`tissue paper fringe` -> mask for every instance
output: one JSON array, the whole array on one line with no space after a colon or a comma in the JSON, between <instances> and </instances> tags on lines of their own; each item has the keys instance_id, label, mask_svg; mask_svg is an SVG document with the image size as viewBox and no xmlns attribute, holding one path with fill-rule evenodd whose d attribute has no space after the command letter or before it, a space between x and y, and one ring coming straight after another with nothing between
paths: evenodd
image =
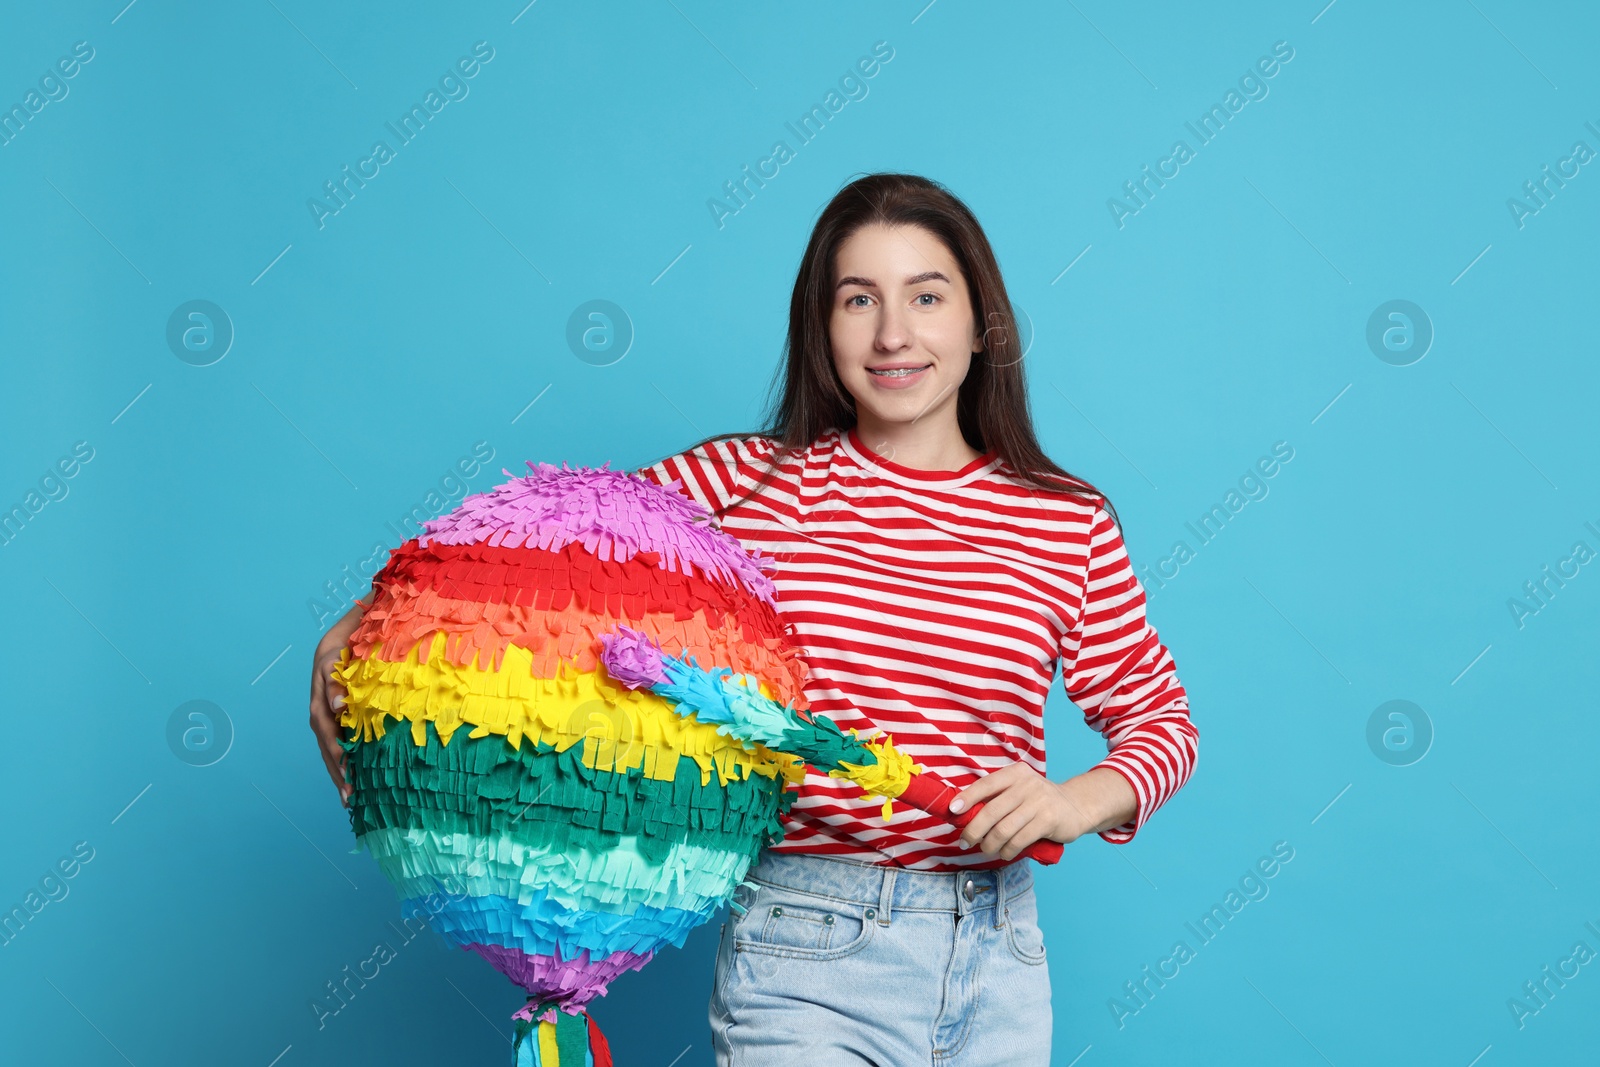
<instances>
[{"instance_id":1,"label":"tissue paper fringe","mask_svg":"<svg viewBox=\"0 0 1600 1067\"><path fill-rule=\"evenodd\" d=\"M359 657L367 657L377 641L387 658L398 659L420 642L424 656L431 655L433 633L447 635L443 655L455 665L502 670L504 649L512 643L532 653L530 672L539 677L552 677L562 663L584 671L595 669L602 637L623 620L652 633L666 648L771 680L778 697L804 710L810 705L801 688L809 675L796 646L773 639L752 643L730 626L708 626L703 618L676 619L668 613L649 613L642 617L587 616L578 612L539 612L515 606L447 602L435 597L430 604L414 602L393 612L374 614L384 602L380 599L369 612L352 650Z\"/></svg>"},{"instance_id":2,"label":"tissue paper fringe","mask_svg":"<svg viewBox=\"0 0 1600 1067\"><path fill-rule=\"evenodd\" d=\"M575 543L551 550L528 547L514 548L475 543L458 545L413 540L396 549L383 569L374 578L375 584L403 586L409 591L431 590L445 597L488 603L510 603L524 606L565 608L573 600L596 614L641 615L648 610L675 612L680 618L708 607L713 617L732 613L765 636L781 634L783 625L773 606L741 587L724 582L696 568L684 573L664 568L659 552L641 552L627 560L601 560Z\"/></svg>"},{"instance_id":3,"label":"tissue paper fringe","mask_svg":"<svg viewBox=\"0 0 1600 1067\"><path fill-rule=\"evenodd\" d=\"M861 742L871 759L858 763L840 759L837 766L827 771L830 777L844 779L862 788L864 798L875 796L883 798L881 817L887 823L892 817L892 799L901 796L906 790L913 775L926 769L923 765L914 763L909 755L893 747L892 738L885 737L882 741Z\"/></svg>"},{"instance_id":4,"label":"tissue paper fringe","mask_svg":"<svg viewBox=\"0 0 1600 1067\"><path fill-rule=\"evenodd\" d=\"M354 656L366 659L380 643L389 659L401 658L436 631L448 634L444 654L452 663L499 669L505 646L513 643L533 652L532 672L551 677L560 661L591 671L599 651L598 636L625 620L652 634L663 646L772 680L784 701L804 703L802 689L808 673L798 647L786 640L784 625L764 602L711 581L672 574L637 562L602 563L569 546L560 552L502 549L478 545L421 547L411 541L396 551L374 584L378 594L349 641ZM450 553L494 555L508 558L487 563L468 557L439 560ZM424 642L424 660L432 647Z\"/></svg>"},{"instance_id":5,"label":"tissue paper fringe","mask_svg":"<svg viewBox=\"0 0 1600 1067\"><path fill-rule=\"evenodd\" d=\"M609 982L622 973L642 968L654 955L653 951L641 954L620 951L594 960L585 951L574 960L562 960L549 955L531 955L515 948L469 943L462 947L483 957L514 982L540 999L551 998L563 1011L574 1013L581 1010L597 995L605 995Z\"/></svg>"},{"instance_id":6,"label":"tissue paper fringe","mask_svg":"<svg viewBox=\"0 0 1600 1067\"><path fill-rule=\"evenodd\" d=\"M464 832L442 833L433 830L396 828L371 830L361 839L391 883L406 897L425 898L441 884L472 896L501 896L527 904L539 888L568 909L628 913L640 905L698 910L719 905L743 878L750 865L750 855L682 842L672 843L664 859L652 862L644 857L626 836L613 848L603 852L561 850L526 845L506 837L487 837Z\"/></svg>"},{"instance_id":7,"label":"tissue paper fringe","mask_svg":"<svg viewBox=\"0 0 1600 1067\"><path fill-rule=\"evenodd\" d=\"M754 862L763 843L782 834L781 818L797 797L784 778L757 775L714 783L702 781L687 762L674 780L653 779L639 772L617 773L585 765L582 745L560 751L531 744L513 750L501 737L459 737L447 747L430 723L421 747L399 730L369 742L345 742L353 790L350 805L351 828L362 843L373 830L417 831L508 840L520 846L575 858L581 853L603 854L626 846L650 864L669 864L678 844L741 855ZM619 891L633 883L618 881Z\"/></svg>"},{"instance_id":8,"label":"tissue paper fringe","mask_svg":"<svg viewBox=\"0 0 1600 1067\"><path fill-rule=\"evenodd\" d=\"M698 785L691 771L670 782L584 767L579 746L538 751L533 743L515 751L499 737L458 738L447 747L430 726L420 747L401 732L347 745L354 789L351 808L353 826L413 911L429 910L431 925L451 944L515 950L481 954L540 999L557 998L571 1011L601 992L614 975L641 963L662 944L678 944L720 907L768 839L781 833L780 816L795 796L779 779L751 778L722 785ZM504 878L507 890L497 892L485 879ZM639 957L618 966L618 952Z\"/></svg>"},{"instance_id":9,"label":"tissue paper fringe","mask_svg":"<svg viewBox=\"0 0 1600 1067\"><path fill-rule=\"evenodd\" d=\"M519 950L529 955L547 955L571 961L584 951L597 958L623 951L643 955L668 943L680 947L688 934L711 916L716 908L697 910L641 906L629 915L569 910L538 892L526 905L500 896L469 897L449 901L433 915L429 923L447 942L463 948L472 944L495 945ZM423 902L407 898L405 907L421 907Z\"/></svg>"},{"instance_id":10,"label":"tissue paper fringe","mask_svg":"<svg viewBox=\"0 0 1600 1067\"><path fill-rule=\"evenodd\" d=\"M409 722L413 739L422 744L424 724L431 721L446 744L461 726L471 725L470 736L503 735L513 748L519 748L524 736L562 751L587 737L599 742L586 745L586 756L603 769L643 769L648 776L665 780L676 776L679 757L695 760L705 782L714 770L721 779L758 773L771 776L793 766L795 759L720 734L716 726L681 717L660 696L619 686L602 671L561 670L559 678L537 678L527 668L531 653L513 644L506 649L503 669L497 672L458 667L435 653L422 663L415 647L404 660L351 659L347 648L332 673L348 692L340 722L367 740L386 733L386 717ZM432 651L437 654L446 638L436 633Z\"/></svg>"},{"instance_id":11,"label":"tissue paper fringe","mask_svg":"<svg viewBox=\"0 0 1600 1067\"><path fill-rule=\"evenodd\" d=\"M678 714L693 714L698 722L718 724L718 731L743 742L792 754L834 777L848 780L862 787L864 795L883 797L882 817L887 823L892 815L892 799L905 792L912 775L926 769L895 748L891 737L864 742L853 729L846 734L827 716L801 717L794 708L777 703L756 677L738 675L723 667L702 668L693 657L668 655L645 633L624 625L603 638L602 662L616 684L655 693L673 702Z\"/></svg>"},{"instance_id":12,"label":"tissue paper fringe","mask_svg":"<svg viewBox=\"0 0 1600 1067\"><path fill-rule=\"evenodd\" d=\"M628 559L643 551L659 553L669 569L686 571L692 564L717 579L750 589L757 596L775 607L775 587L765 571L775 568L775 560L748 551L735 539L712 524L707 509L676 490L677 481L660 486L641 476L600 468L573 468L529 461L532 473L496 487L487 493L468 495L451 513L425 522L422 544L484 543L497 546L554 549L576 543L601 560Z\"/></svg>"}]
</instances>

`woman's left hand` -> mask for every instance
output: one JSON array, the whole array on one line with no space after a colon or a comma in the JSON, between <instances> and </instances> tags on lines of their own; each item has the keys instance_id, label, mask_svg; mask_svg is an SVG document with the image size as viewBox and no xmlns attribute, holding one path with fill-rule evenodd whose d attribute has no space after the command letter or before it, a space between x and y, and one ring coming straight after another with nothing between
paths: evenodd
<instances>
[{"instance_id":1,"label":"woman's left hand","mask_svg":"<svg viewBox=\"0 0 1600 1067\"><path fill-rule=\"evenodd\" d=\"M1060 784L1049 780L1024 763L1017 762L985 776L963 790L950 806L955 814L981 802L985 805L962 830L960 838L964 848L976 845L983 852L1010 862L1031 844L1043 838L1069 844L1081 835L1101 828L1092 815L1101 798L1089 795L1097 785L1120 786L1130 800L1134 794L1118 773L1097 768ZM1087 780L1103 772L1114 778L1116 783Z\"/></svg>"}]
</instances>

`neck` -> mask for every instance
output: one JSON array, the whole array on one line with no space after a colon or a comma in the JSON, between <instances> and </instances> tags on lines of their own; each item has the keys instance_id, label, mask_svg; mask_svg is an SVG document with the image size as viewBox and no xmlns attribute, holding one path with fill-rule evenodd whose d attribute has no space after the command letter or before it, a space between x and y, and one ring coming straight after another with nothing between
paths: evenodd
<instances>
[{"instance_id":1,"label":"neck","mask_svg":"<svg viewBox=\"0 0 1600 1067\"><path fill-rule=\"evenodd\" d=\"M904 466L920 470L949 471L959 470L979 458L983 454L971 447L961 435L952 410L951 417L940 422L921 420L905 423L884 422L867 413L859 414L855 432L870 451L877 455Z\"/></svg>"}]
</instances>

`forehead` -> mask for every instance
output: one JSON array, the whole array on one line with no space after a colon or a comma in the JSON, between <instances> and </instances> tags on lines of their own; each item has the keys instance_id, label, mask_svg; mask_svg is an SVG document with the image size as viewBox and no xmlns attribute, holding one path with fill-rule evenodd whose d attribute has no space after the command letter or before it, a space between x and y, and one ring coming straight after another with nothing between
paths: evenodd
<instances>
[{"instance_id":1,"label":"forehead","mask_svg":"<svg viewBox=\"0 0 1600 1067\"><path fill-rule=\"evenodd\" d=\"M939 238L921 226L873 224L860 228L840 245L836 259L836 278L852 276L868 279L879 286L887 287L904 284L906 279L932 271L942 272L955 285L963 284L960 269L954 257Z\"/></svg>"}]
</instances>

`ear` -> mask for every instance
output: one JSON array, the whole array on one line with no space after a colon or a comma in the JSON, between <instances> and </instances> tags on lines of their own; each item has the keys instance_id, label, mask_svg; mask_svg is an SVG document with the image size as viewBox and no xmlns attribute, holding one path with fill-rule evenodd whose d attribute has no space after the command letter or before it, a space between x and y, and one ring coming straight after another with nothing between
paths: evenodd
<instances>
[{"instance_id":1,"label":"ear","mask_svg":"<svg viewBox=\"0 0 1600 1067\"><path fill-rule=\"evenodd\" d=\"M976 334L972 351L976 354L987 350L987 336L992 331L999 330L1003 332L1005 328L1002 321L992 321L1001 319L1000 313L991 311L987 317L994 323L986 328L979 329L975 326Z\"/></svg>"}]
</instances>

